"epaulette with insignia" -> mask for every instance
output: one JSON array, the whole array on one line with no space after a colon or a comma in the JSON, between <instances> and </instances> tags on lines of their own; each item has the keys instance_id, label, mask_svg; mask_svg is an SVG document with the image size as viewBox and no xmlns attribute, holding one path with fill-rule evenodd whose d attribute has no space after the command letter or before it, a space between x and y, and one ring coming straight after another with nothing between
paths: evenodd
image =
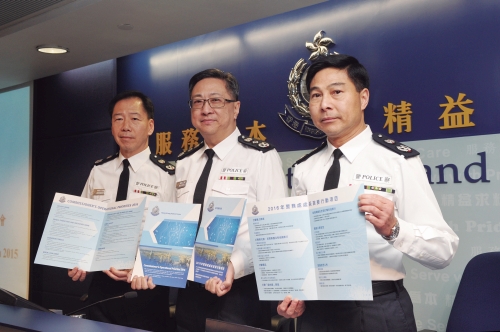
<instances>
[{"instance_id":1,"label":"epaulette with insignia","mask_svg":"<svg viewBox=\"0 0 500 332\"><path fill-rule=\"evenodd\" d=\"M95 161L94 165L97 166L99 166L104 164L118 157L119 155L118 151L117 153L114 154L107 157L103 159L98 159L100 160Z\"/></svg>"},{"instance_id":2,"label":"epaulette with insignia","mask_svg":"<svg viewBox=\"0 0 500 332\"><path fill-rule=\"evenodd\" d=\"M263 152L264 153L274 149L273 145L267 142L242 135L238 136L238 141L242 144L253 148Z\"/></svg>"},{"instance_id":3,"label":"epaulette with insignia","mask_svg":"<svg viewBox=\"0 0 500 332\"><path fill-rule=\"evenodd\" d=\"M160 158L156 155L150 154L150 159L152 162L163 170L167 172L171 175L174 175L175 173L175 166L161 158Z\"/></svg>"},{"instance_id":4,"label":"epaulette with insignia","mask_svg":"<svg viewBox=\"0 0 500 332\"><path fill-rule=\"evenodd\" d=\"M388 149L396 153L405 157L406 158L410 158L416 156L420 154L417 150L413 149L408 146L401 143L379 133L373 133L372 137L375 141L383 146Z\"/></svg>"},{"instance_id":5,"label":"epaulette with insignia","mask_svg":"<svg viewBox=\"0 0 500 332\"><path fill-rule=\"evenodd\" d=\"M199 143L194 147L189 150L180 153L177 158L178 160L182 160L184 158L193 154L204 146L204 141L203 141Z\"/></svg>"},{"instance_id":6,"label":"epaulette with insignia","mask_svg":"<svg viewBox=\"0 0 500 332\"><path fill-rule=\"evenodd\" d=\"M320 151L327 146L327 144L325 140L322 144L313 150L296 161L292 166L293 167L305 161L312 156Z\"/></svg>"}]
</instances>

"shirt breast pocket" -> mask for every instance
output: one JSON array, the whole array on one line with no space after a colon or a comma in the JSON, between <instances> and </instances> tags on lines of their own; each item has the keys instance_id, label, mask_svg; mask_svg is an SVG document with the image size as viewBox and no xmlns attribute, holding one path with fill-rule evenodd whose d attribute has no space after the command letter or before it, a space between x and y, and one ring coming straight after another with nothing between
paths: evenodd
<instances>
[{"instance_id":1,"label":"shirt breast pocket","mask_svg":"<svg viewBox=\"0 0 500 332\"><path fill-rule=\"evenodd\" d=\"M109 203L111 200L111 195L107 194L103 195L94 195L93 194L92 199L95 200L102 202Z\"/></svg>"},{"instance_id":2,"label":"shirt breast pocket","mask_svg":"<svg viewBox=\"0 0 500 332\"><path fill-rule=\"evenodd\" d=\"M188 193L192 190L194 190L191 186L187 185L186 186L182 188L176 189L176 202L181 203L188 203L187 200L188 196L189 197Z\"/></svg>"},{"instance_id":3,"label":"shirt breast pocket","mask_svg":"<svg viewBox=\"0 0 500 332\"><path fill-rule=\"evenodd\" d=\"M236 181L224 180L226 181L217 180L212 187L212 191L214 196L224 196L233 197L246 198L248 194L250 185L246 182L242 181Z\"/></svg>"}]
</instances>

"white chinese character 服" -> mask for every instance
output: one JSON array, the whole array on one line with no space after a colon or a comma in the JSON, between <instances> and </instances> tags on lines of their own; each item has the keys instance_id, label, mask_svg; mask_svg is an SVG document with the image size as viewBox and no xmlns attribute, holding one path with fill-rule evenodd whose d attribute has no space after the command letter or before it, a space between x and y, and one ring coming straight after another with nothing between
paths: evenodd
<instances>
[{"instance_id":1,"label":"white chinese character \u670d","mask_svg":"<svg viewBox=\"0 0 500 332\"><path fill-rule=\"evenodd\" d=\"M473 155L477 154L477 144L471 144L466 146L467 150L467 154L469 155Z\"/></svg>"},{"instance_id":2,"label":"white chinese character \u670d","mask_svg":"<svg viewBox=\"0 0 500 332\"><path fill-rule=\"evenodd\" d=\"M474 257L482 253L482 247L478 246L474 247L471 247L471 257Z\"/></svg>"}]
</instances>

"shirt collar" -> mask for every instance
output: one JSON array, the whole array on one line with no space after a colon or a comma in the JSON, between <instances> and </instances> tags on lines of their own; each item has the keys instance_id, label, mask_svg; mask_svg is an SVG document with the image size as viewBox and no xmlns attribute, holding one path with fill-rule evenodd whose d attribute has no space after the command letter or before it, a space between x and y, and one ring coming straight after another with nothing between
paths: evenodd
<instances>
[{"instance_id":1,"label":"shirt collar","mask_svg":"<svg viewBox=\"0 0 500 332\"><path fill-rule=\"evenodd\" d=\"M222 141L211 149L215 150L214 151L217 157L221 160L223 160L234 146L239 143L238 142L238 138L241 134L238 128L235 128L235 129L232 134L227 137ZM203 151L204 152L208 148L206 144L203 150Z\"/></svg>"},{"instance_id":2,"label":"shirt collar","mask_svg":"<svg viewBox=\"0 0 500 332\"><path fill-rule=\"evenodd\" d=\"M346 159L351 163L352 163L357 156L366 146L371 140L372 132L368 124L366 128L359 134L340 147L341 150ZM332 156L333 152L336 148L327 140L327 148L322 157L325 159L321 161L326 165L329 161Z\"/></svg>"},{"instance_id":3,"label":"shirt collar","mask_svg":"<svg viewBox=\"0 0 500 332\"><path fill-rule=\"evenodd\" d=\"M134 173L137 172L142 165L147 162L151 153L150 150L149 145L146 149L139 153L129 158L128 159L130 163L130 167ZM119 162L117 166L117 168L121 166L124 159L126 159L120 152L119 157Z\"/></svg>"}]
</instances>

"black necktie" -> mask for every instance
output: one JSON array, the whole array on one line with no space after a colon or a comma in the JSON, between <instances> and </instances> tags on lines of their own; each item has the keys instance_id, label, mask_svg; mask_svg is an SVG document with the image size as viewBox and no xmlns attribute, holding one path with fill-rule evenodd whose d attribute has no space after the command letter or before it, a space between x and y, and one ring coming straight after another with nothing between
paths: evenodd
<instances>
[{"instance_id":1,"label":"black necktie","mask_svg":"<svg viewBox=\"0 0 500 332\"><path fill-rule=\"evenodd\" d=\"M324 187L324 191L337 188L338 186L340 174L340 165L339 160L342 155L342 151L339 149L335 149L333 153L334 159L333 163L329 170L325 179Z\"/></svg>"},{"instance_id":2,"label":"black necktie","mask_svg":"<svg viewBox=\"0 0 500 332\"><path fill-rule=\"evenodd\" d=\"M116 201L120 201L125 200L127 199L127 195L129 180L129 174L130 176L129 167L130 163L129 163L128 159L124 159L123 162L123 169L120 175L118 188L117 192Z\"/></svg>"},{"instance_id":3,"label":"black necktie","mask_svg":"<svg viewBox=\"0 0 500 332\"><path fill-rule=\"evenodd\" d=\"M204 151L208 158L208 159L200 177L195 188L193 199L193 203L198 204L202 204L202 206L204 202L205 192L206 192L208 179L212 165L213 161L213 157L215 153L212 149L208 149Z\"/></svg>"}]
</instances>

